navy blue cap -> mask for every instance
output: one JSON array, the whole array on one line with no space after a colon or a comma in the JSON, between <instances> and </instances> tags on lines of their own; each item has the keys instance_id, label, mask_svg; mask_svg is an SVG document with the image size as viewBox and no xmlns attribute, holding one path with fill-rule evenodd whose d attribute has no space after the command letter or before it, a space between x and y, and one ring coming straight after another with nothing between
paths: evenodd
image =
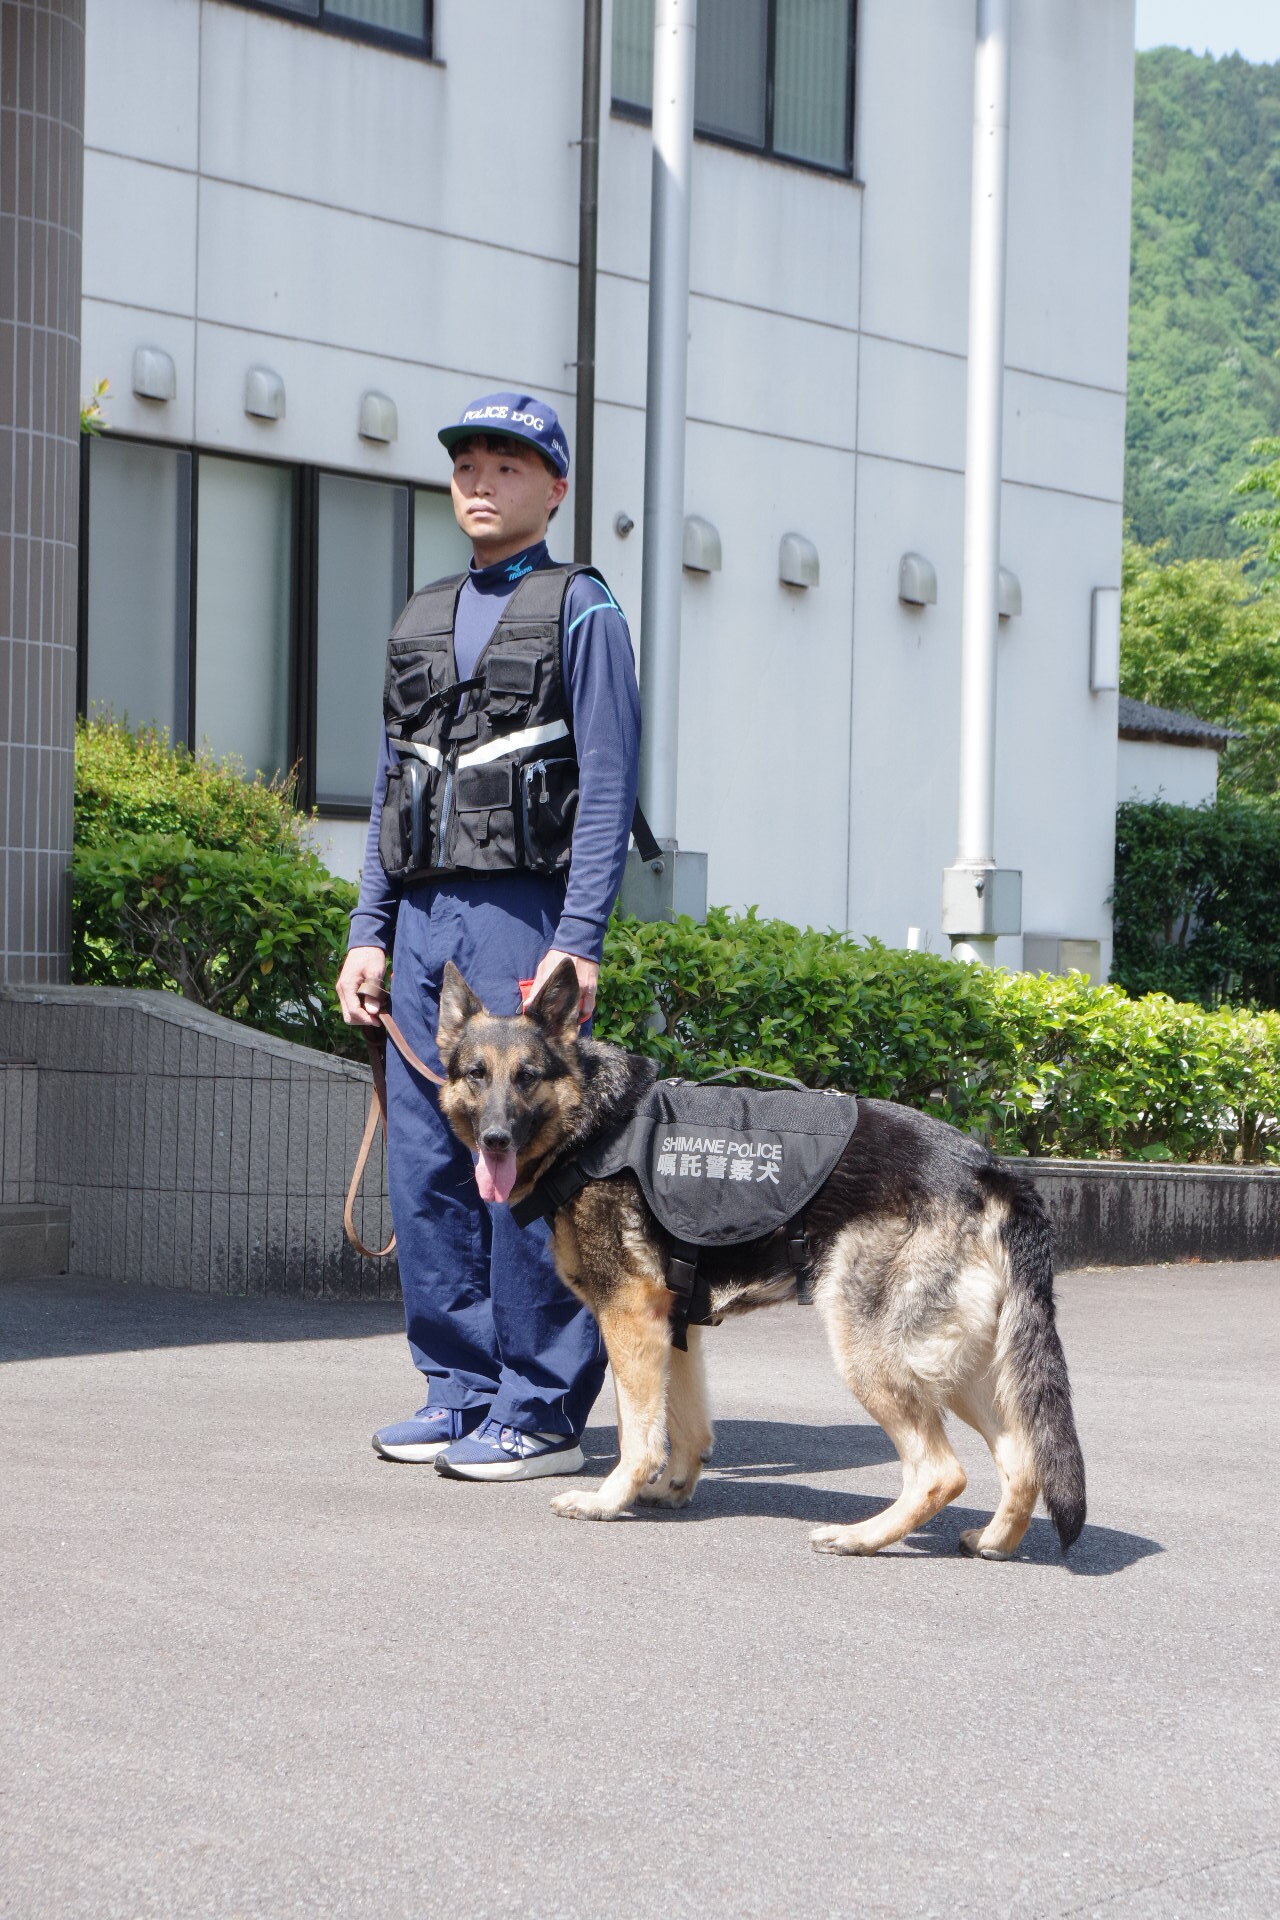
<instances>
[{"instance_id":1,"label":"navy blue cap","mask_svg":"<svg viewBox=\"0 0 1280 1920\"><path fill-rule=\"evenodd\" d=\"M482 434L500 435L527 441L550 460L562 477L567 476L570 462L568 443L555 411L531 395L508 392L497 392L480 397L466 408L458 422L439 430L438 439L448 450L463 439Z\"/></svg>"}]
</instances>

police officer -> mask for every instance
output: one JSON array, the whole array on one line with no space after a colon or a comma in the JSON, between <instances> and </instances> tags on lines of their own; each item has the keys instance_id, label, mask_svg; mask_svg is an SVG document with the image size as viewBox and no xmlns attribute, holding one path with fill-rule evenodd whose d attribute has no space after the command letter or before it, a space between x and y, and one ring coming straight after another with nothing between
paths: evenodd
<instances>
[{"instance_id":1,"label":"police officer","mask_svg":"<svg viewBox=\"0 0 1280 1920\"><path fill-rule=\"evenodd\" d=\"M380 987L394 939L394 1013L411 1047L433 1067L443 965L451 959L492 1012L517 1014L523 981L537 989L567 954L578 972L584 1020L593 1010L605 927L620 886L636 795L640 716L633 654L626 622L599 574L553 563L545 543L549 520L567 491L569 448L554 410L530 395L502 392L481 397L438 436L452 455L455 517L474 548L469 572L415 593L391 634L381 747L359 898L337 991L347 1022L375 1024L360 995ZM453 1478L503 1480L577 1472L585 1463L578 1439L602 1383L606 1360L596 1323L557 1278L545 1225L517 1229L507 1208L482 1199L475 1166L442 1119L433 1088L388 1048L388 1177L411 1355L428 1386L417 1415L377 1431L372 1444L390 1460L428 1462ZM486 1178L490 1200L506 1197Z\"/></svg>"}]
</instances>

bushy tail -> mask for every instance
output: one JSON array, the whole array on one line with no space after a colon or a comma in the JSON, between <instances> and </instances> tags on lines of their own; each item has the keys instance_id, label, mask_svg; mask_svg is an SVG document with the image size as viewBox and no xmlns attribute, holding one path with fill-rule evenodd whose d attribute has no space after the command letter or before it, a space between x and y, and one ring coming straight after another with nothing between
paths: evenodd
<instances>
[{"instance_id":1,"label":"bushy tail","mask_svg":"<svg viewBox=\"0 0 1280 1920\"><path fill-rule=\"evenodd\" d=\"M1076 1540L1085 1522L1086 1506L1084 1463L1074 1420L1066 1362L1055 1323L1051 1229L1039 1196L1025 1177L1014 1175L1003 1192L1008 1209L1002 1232L1011 1265L1011 1286L1000 1316L1000 1396L1029 1439L1041 1490L1065 1553Z\"/></svg>"}]
</instances>

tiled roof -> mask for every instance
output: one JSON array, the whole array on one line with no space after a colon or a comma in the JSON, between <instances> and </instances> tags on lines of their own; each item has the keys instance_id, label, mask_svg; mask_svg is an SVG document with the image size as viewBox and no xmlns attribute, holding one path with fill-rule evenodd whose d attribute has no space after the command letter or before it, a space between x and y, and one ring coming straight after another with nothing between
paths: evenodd
<instances>
[{"instance_id":1,"label":"tiled roof","mask_svg":"<svg viewBox=\"0 0 1280 1920\"><path fill-rule=\"evenodd\" d=\"M1187 747L1210 747L1221 751L1230 740L1242 737L1238 731L1216 723L1205 722L1192 715L1151 705L1123 695L1119 699L1118 730L1121 738L1153 741Z\"/></svg>"}]
</instances>

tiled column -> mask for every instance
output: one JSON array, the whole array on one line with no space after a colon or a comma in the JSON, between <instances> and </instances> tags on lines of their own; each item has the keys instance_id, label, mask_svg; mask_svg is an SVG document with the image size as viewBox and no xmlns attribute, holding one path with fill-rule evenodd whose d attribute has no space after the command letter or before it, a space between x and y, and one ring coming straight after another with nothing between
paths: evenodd
<instances>
[{"instance_id":1,"label":"tiled column","mask_svg":"<svg viewBox=\"0 0 1280 1920\"><path fill-rule=\"evenodd\" d=\"M53 981L66 979L69 947L68 867L72 829L77 561L84 58L84 0L0 0L0 863L0 980Z\"/></svg>"}]
</instances>

